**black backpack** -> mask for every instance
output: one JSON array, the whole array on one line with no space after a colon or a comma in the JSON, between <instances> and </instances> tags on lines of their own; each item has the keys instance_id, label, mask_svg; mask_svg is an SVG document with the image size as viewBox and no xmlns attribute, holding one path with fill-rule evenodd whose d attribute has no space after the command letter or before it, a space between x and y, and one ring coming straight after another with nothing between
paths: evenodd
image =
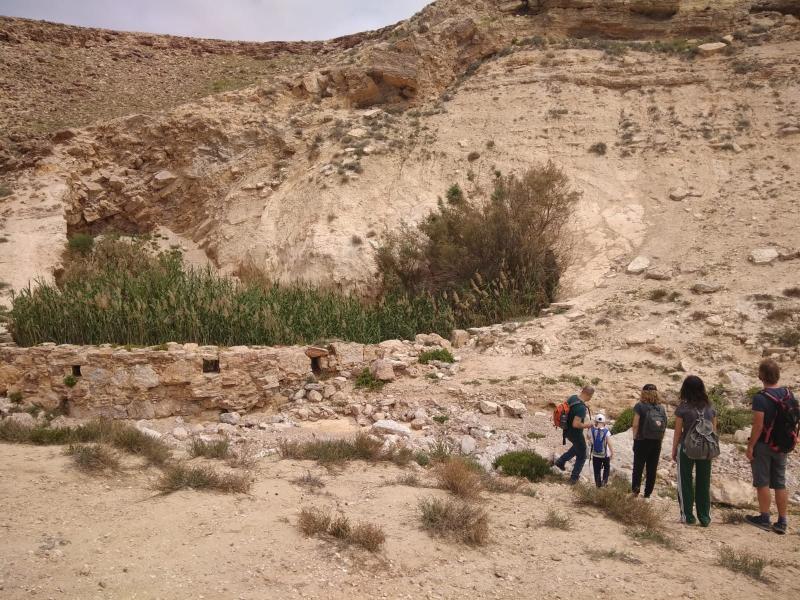
<instances>
[{"instance_id":1,"label":"black backpack","mask_svg":"<svg viewBox=\"0 0 800 600\"><path fill-rule=\"evenodd\" d=\"M774 451L782 453L790 453L795 449L800 433L800 405L790 390L784 388L784 393L780 398L764 388L761 393L775 404L776 410L775 417L769 425L765 426L764 435L765 442Z\"/></svg>"},{"instance_id":2,"label":"black backpack","mask_svg":"<svg viewBox=\"0 0 800 600\"><path fill-rule=\"evenodd\" d=\"M667 427L667 417L665 409L662 405L655 405L645 404L646 410L644 417L640 419L640 424L639 435L640 439L657 440L662 440L665 434Z\"/></svg>"}]
</instances>

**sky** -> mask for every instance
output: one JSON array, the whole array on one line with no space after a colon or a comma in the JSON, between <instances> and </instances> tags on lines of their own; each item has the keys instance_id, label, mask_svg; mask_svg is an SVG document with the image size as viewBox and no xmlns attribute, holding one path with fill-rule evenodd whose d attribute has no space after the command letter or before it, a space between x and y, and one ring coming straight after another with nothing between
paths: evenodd
<instances>
[{"instance_id":1,"label":"sky","mask_svg":"<svg viewBox=\"0 0 800 600\"><path fill-rule=\"evenodd\" d=\"M249 41L307 40L320 40L377 28L408 18L430 2L428 0L0 0L0 15L33 18L69 24L120 30Z\"/></svg>"}]
</instances>

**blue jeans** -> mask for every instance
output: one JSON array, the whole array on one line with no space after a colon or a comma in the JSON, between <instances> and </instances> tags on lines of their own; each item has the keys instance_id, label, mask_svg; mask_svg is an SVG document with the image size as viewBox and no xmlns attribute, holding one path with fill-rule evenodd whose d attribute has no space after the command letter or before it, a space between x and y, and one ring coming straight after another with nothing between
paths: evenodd
<instances>
[{"instance_id":1,"label":"blue jeans","mask_svg":"<svg viewBox=\"0 0 800 600\"><path fill-rule=\"evenodd\" d=\"M571 443L570 449L556 460L556 464L562 467L573 458L575 458L575 462L570 479L577 483L586 460L587 452L587 447L585 438L581 430L572 430L566 435L566 439Z\"/></svg>"}]
</instances>

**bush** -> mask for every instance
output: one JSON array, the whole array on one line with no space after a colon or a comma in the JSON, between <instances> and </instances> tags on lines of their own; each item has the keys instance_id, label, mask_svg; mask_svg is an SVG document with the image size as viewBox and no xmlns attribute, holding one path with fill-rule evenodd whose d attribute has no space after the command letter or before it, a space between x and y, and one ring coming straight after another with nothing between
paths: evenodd
<instances>
[{"instance_id":1,"label":"bush","mask_svg":"<svg viewBox=\"0 0 800 600\"><path fill-rule=\"evenodd\" d=\"M328 464L339 463L351 460L363 460L373 462L384 461L402 465L407 463L414 457L408 449L384 449L382 442L364 433L359 433L355 438L349 439L315 440L304 442L283 439L279 443L278 449L282 458L300 460L314 460L322 464Z\"/></svg>"},{"instance_id":2,"label":"bush","mask_svg":"<svg viewBox=\"0 0 800 600\"><path fill-rule=\"evenodd\" d=\"M532 451L515 451L503 455L497 458L493 463L494 468L500 470L504 475L524 477L533 482L541 481L547 475L551 472L551 466L549 461Z\"/></svg>"},{"instance_id":3,"label":"bush","mask_svg":"<svg viewBox=\"0 0 800 600\"><path fill-rule=\"evenodd\" d=\"M453 493L465 499L473 499L478 497L482 488L482 469L474 461L461 457L452 457L437 466L437 476L440 487Z\"/></svg>"},{"instance_id":4,"label":"bush","mask_svg":"<svg viewBox=\"0 0 800 600\"><path fill-rule=\"evenodd\" d=\"M74 235L68 239L67 246L68 250L80 254L88 254L91 252L94 245L94 239L91 235L79 233Z\"/></svg>"},{"instance_id":5,"label":"bush","mask_svg":"<svg viewBox=\"0 0 800 600\"><path fill-rule=\"evenodd\" d=\"M447 201L451 204L457 204L461 203L464 199L464 194L462 190L458 184L453 184L447 191L446 195Z\"/></svg>"},{"instance_id":6,"label":"bush","mask_svg":"<svg viewBox=\"0 0 800 600\"><path fill-rule=\"evenodd\" d=\"M549 528L557 529L566 531L571 529L570 518L552 509L549 509L542 525Z\"/></svg>"},{"instance_id":7,"label":"bush","mask_svg":"<svg viewBox=\"0 0 800 600\"><path fill-rule=\"evenodd\" d=\"M182 464L175 464L166 468L156 484L156 488L164 493L170 493L184 489L217 491L225 493L246 493L250 490L251 484L250 476L232 473L218 473L209 467L201 466L189 466Z\"/></svg>"},{"instance_id":8,"label":"bush","mask_svg":"<svg viewBox=\"0 0 800 600\"><path fill-rule=\"evenodd\" d=\"M722 547L719 552L720 565L734 572L743 574L747 576L760 581L764 580L763 570L769 563L769 561L746 550L737 551L727 547Z\"/></svg>"},{"instance_id":9,"label":"bush","mask_svg":"<svg viewBox=\"0 0 800 600\"><path fill-rule=\"evenodd\" d=\"M64 385L70 388L75 387L73 386L77 385L78 381L76 377L72 375L67 375L64 379L63 381Z\"/></svg>"},{"instance_id":10,"label":"bush","mask_svg":"<svg viewBox=\"0 0 800 600\"><path fill-rule=\"evenodd\" d=\"M229 439L224 439L206 442L200 439L194 439L191 444L190 453L191 457L203 457L211 459L220 459L224 460L231 457Z\"/></svg>"},{"instance_id":11,"label":"bush","mask_svg":"<svg viewBox=\"0 0 800 600\"><path fill-rule=\"evenodd\" d=\"M723 388L716 386L709 390L709 397L715 409L717 416L717 430L719 434L733 434L737 431L750 425L752 421L752 413L750 409L732 407L727 404L724 396L725 392Z\"/></svg>"},{"instance_id":12,"label":"bush","mask_svg":"<svg viewBox=\"0 0 800 600\"><path fill-rule=\"evenodd\" d=\"M446 363L454 363L455 359L450 351L446 349L435 349L437 350L426 351L420 354L418 362L422 364L428 364L432 361L436 361Z\"/></svg>"},{"instance_id":13,"label":"bush","mask_svg":"<svg viewBox=\"0 0 800 600\"><path fill-rule=\"evenodd\" d=\"M612 435L617 435L626 431L632 427L635 413L632 407L623 411L616 419L612 427L611 432Z\"/></svg>"},{"instance_id":14,"label":"bush","mask_svg":"<svg viewBox=\"0 0 800 600\"><path fill-rule=\"evenodd\" d=\"M487 513L481 508L462 501L441 500L433 497L421 499L419 506L421 514L422 526L432 534L452 538L469 545L485 545L488 540L488 527L489 521Z\"/></svg>"},{"instance_id":15,"label":"bush","mask_svg":"<svg viewBox=\"0 0 800 600\"><path fill-rule=\"evenodd\" d=\"M66 455L72 457L74 463L80 470L91 473L98 473L109 470L118 470L120 467L119 461L115 454L109 449L102 445L71 444L65 451Z\"/></svg>"},{"instance_id":16,"label":"bush","mask_svg":"<svg viewBox=\"0 0 800 600\"><path fill-rule=\"evenodd\" d=\"M543 167L529 170L519 178L512 175L498 178L490 202L474 203L466 200L455 204L442 204L415 228L404 226L387 236L378 251L376 259L385 293L430 296L441 299L449 306L455 326L461 327L485 325L536 313L555 298L561 273L567 264L566 230L579 194L570 189L567 178L561 170L550 163Z\"/></svg>"},{"instance_id":17,"label":"bush","mask_svg":"<svg viewBox=\"0 0 800 600\"><path fill-rule=\"evenodd\" d=\"M379 526L362 522L351 525L349 519L344 514L333 518L328 511L323 510L302 508L298 520L298 527L305 536L329 536L344 543L359 546L370 552L378 552L385 542L385 534Z\"/></svg>"},{"instance_id":18,"label":"bush","mask_svg":"<svg viewBox=\"0 0 800 600\"><path fill-rule=\"evenodd\" d=\"M364 389L370 391L379 391L384 387L385 382L375 377L369 368L364 368L358 375L354 383L355 389Z\"/></svg>"},{"instance_id":19,"label":"bush","mask_svg":"<svg viewBox=\"0 0 800 600\"><path fill-rule=\"evenodd\" d=\"M653 505L631 494L629 483L621 478L614 478L608 486L600 487L579 485L574 487L578 503L598 508L611 518L630 527L639 528L643 530L661 532L664 526L662 516Z\"/></svg>"},{"instance_id":20,"label":"bush","mask_svg":"<svg viewBox=\"0 0 800 600\"><path fill-rule=\"evenodd\" d=\"M599 142L594 144L589 148L589 152L597 154L599 156L604 156L607 152L607 145L603 142Z\"/></svg>"}]
</instances>

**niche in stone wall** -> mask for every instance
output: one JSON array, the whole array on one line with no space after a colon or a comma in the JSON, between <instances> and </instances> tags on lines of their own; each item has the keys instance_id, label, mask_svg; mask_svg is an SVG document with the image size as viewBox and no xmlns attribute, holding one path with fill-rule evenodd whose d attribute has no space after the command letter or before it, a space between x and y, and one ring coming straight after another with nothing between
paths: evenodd
<instances>
[{"instance_id":1,"label":"niche in stone wall","mask_svg":"<svg viewBox=\"0 0 800 600\"><path fill-rule=\"evenodd\" d=\"M203 359L203 373L220 373L220 361L217 359Z\"/></svg>"}]
</instances>

